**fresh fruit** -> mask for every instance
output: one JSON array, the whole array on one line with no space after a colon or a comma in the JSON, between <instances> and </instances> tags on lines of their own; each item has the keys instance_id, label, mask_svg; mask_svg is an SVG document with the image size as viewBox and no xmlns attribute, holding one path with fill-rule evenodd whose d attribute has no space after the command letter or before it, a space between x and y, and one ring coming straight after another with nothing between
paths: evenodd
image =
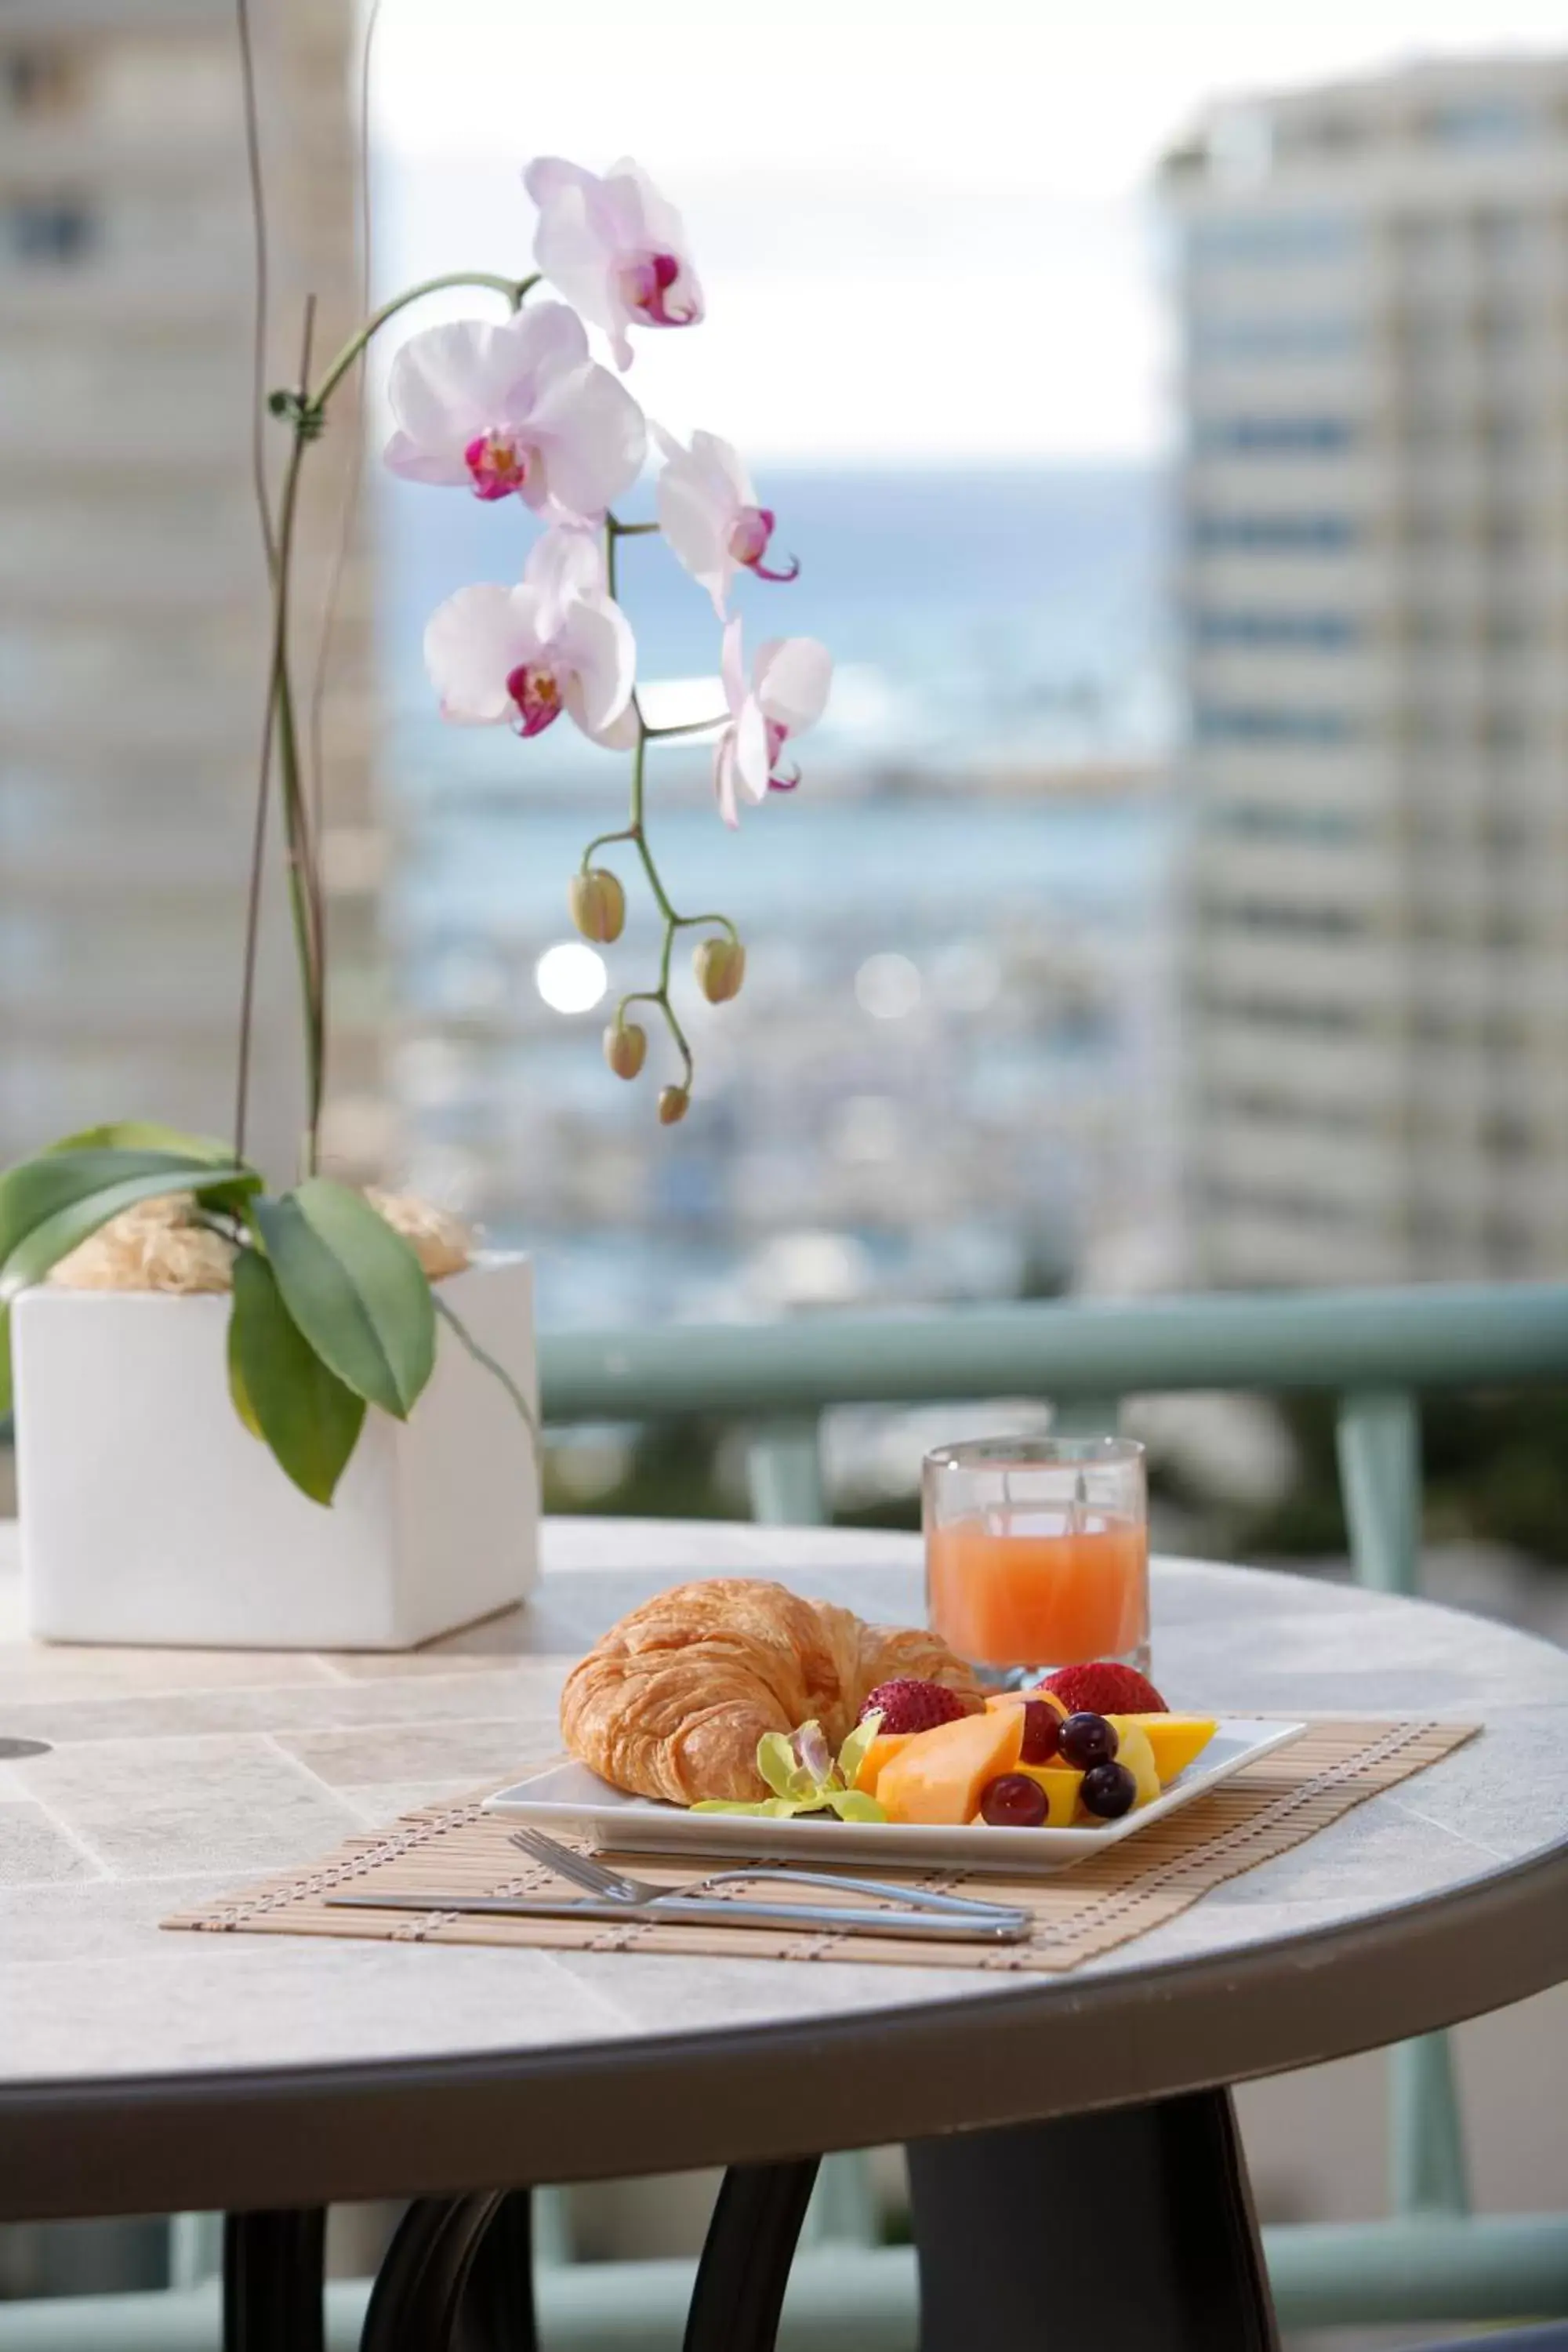
<instances>
[{"instance_id":1,"label":"fresh fruit","mask_svg":"<svg viewBox=\"0 0 1568 2352\"><path fill-rule=\"evenodd\" d=\"M875 1797L881 1770L903 1748L912 1735L879 1733L871 1742L861 1760L854 1783L855 1788Z\"/></svg>"},{"instance_id":2,"label":"fresh fruit","mask_svg":"<svg viewBox=\"0 0 1568 2352\"><path fill-rule=\"evenodd\" d=\"M870 1693L861 1706L858 1719L862 1721L874 1710L882 1714L882 1735L916 1734L966 1716L972 1711L968 1702L958 1693L929 1680L907 1676L884 1682Z\"/></svg>"},{"instance_id":3,"label":"fresh fruit","mask_svg":"<svg viewBox=\"0 0 1568 2352\"><path fill-rule=\"evenodd\" d=\"M1218 1728L1216 1719L1164 1713L1118 1715L1113 1721L1139 1726L1149 1738L1161 1783L1167 1784L1205 1749Z\"/></svg>"},{"instance_id":4,"label":"fresh fruit","mask_svg":"<svg viewBox=\"0 0 1568 2352\"><path fill-rule=\"evenodd\" d=\"M1012 1771L1017 1763L1023 1731L1022 1710L1010 1708L968 1715L913 1737L880 1770L876 1792L890 1821L937 1825L967 1825L979 1809L980 1792L991 1780Z\"/></svg>"},{"instance_id":5,"label":"fresh fruit","mask_svg":"<svg viewBox=\"0 0 1568 2352\"><path fill-rule=\"evenodd\" d=\"M1112 1759L1117 1755L1118 1738L1114 1727L1100 1714L1079 1710L1069 1716L1062 1727L1060 1735L1060 1753L1067 1763L1086 1770Z\"/></svg>"},{"instance_id":6,"label":"fresh fruit","mask_svg":"<svg viewBox=\"0 0 1568 2352\"><path fill-rule=\"evenodd\" d=\"M1083 1777L1081 1772L1057 1764L1037 1766L1020 1761L1015 1769L1016 1773L1036 1781L1046 1793L1048 1806L1047 1824L1056 1828L1070 1826L1077 1811L1079 1792Z\"/></svg>"},{"instance_id":7,"label":"fresh fruit","mask_svg":"<svg viewBox=\"0 0 1568 2352\"><path fill-rule=\"evenodd\" d=\"M1024 1688L1012 1688L989 1694L984 1702L988 1709L1007 1706L1046 1704L1050 1706L1063 1720L1070 1710L1059 1697L1042 1685L1036 1685Z\"/></svg>"},{"instance_id":8,"label":"fresh fruit","mask_svg":"<svg viewBox=\"0 0 1568 2352\"><path fill-rule=\"evenodd\" d=\"M1009 1828L1035 1828L1046 1822L1049 1811L1048 1794L1032 1775L1014 1771L991 1780L981 1791L979 1817L987 1825Z\"/></svg>"},{"instance_id":9,"label":"fresh fruit","mask_svg":"<svg viewBox=\"0 0 1568 2352\"><path fill-rule=\"evenodd\" d=\"M1129 1717L1110 1718L1117 1738L1116 1760L1132 1773L1136 1790L1135 1804L1142 1805L1151 1802L1160 1795L1162 1783L1152 1742L1146 1731Z\"/></svg>"},{"instance_id":10,"label":"fresh fruit","mask_svg":"<svg viewBox=\"0 0 1568 2352\"><path fill-rule=\"evenodd\" d=\"M1019 1760L1031 1765L1046 1765L1057 1754L1059 1748L1063 1719L1055 1707L1045 1702L1028 1698L1023 1706L1025 1726Z\"/></svg>"},{"instance_id":11,"label":"fresh fruit","mask_svg":"<svg viewBox=\"0 0 1568 2352\"><path fill-rule=\"evenodd\" d=\"M1132 1772L1119 1761L1099 1763L1085 1773L1079 1792L1080 1800L1086 1811L1100 1819L1110 1820L1121 1817L1132 1808L1137 1795L1137 1785Z\"/></svg>"},{"instance_id":12,"label":"fresh fruit","mask_svg":"<svg viewBox=\"0 0 1568 2352\"><path fill-rule=\"evenodd\" d=\"M1096 1662L1060 1668L1045 1679L1044 1691L1060 1696L1070 1712L1128 1713L1166 1713L1166 1703L1149 1680L1135 1669L1114 1662Z\"/></svg>"}]
</instances>

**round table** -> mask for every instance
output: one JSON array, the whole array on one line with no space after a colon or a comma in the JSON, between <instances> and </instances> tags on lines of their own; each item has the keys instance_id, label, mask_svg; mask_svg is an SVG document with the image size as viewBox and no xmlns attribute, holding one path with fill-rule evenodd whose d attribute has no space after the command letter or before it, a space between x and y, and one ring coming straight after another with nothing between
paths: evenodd
<instances>
[{"instance_id":1,"label":"round table","mask_svg":"<svg viewBox=\"0 0 1568 2352\"><path fill-rule=\"evenodd\" d=\"M1001 2333L1038 2299L1045 2230L1064 2343L1079 2263L1087 2317L1102 2336L1128 2294L1124 2341L1184 2343L1174 2313L1199 2311L1212 2351L1269 2340L1261 2269L1226 2085L1411 2035L1526 1997L1568 1975L1568 1655L1513 1632L1432 1606L1271 1573L1167 1560L1153 1569L1155 1669L1179 1703L1222 1711L1483 1718L1485 1737L1140 1939L1051 1980L839 1962L814 1964L161 1933L160 1918L251 1878L304 1864L409 1806L510 1778L555 1749L554 1698L565 1664L616 1616L657 1588L695 1574L766 1574L895 1622L920 1613L914 1539L822 1530L580 1520L548 1527L543 1586L528 1609L408 1656L32 1649L19 1639L1 1530L0 1731L50 1742L47 1753L0 1766L0 2220L212 2208L251 2218L231 2225L231 2342L301 2352L321 2208L331 2200L410 2195L417 2203L378 2294L383 2346L440 2343L477 2248L516 2243L525 2186L729 2164L688 2344L764 2347L817 2155L856 2146L910 2141L928 2352L976 2340L976 2294Z\"/></svg>"}]
</instances>

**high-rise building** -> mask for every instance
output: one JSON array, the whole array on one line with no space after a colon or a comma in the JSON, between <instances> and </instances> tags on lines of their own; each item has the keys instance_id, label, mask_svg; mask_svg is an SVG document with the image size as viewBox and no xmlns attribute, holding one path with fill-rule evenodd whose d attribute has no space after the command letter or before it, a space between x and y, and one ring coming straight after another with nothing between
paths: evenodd
<instances>
[{"instance_id":1,"label":"high-rise building","mask_svg":"<svg viewBox=\"0 0 1568 2352\"><path fill-rule=\"evenodd\" d=\"M1186 435L1182 514L1189 808L1186 1119L1194 1276L1203 1281L1389 1279L1560 1272L1568 1251L1568 59L1418 64L1377 79L1218 107L1163 163L1163 191L1178 228Z\"/></svg>"},{"instance_id":2,"label":"high-rise building","mask_svg":"<svg viewBox=\"0 0 1568 2352\"><path fill-rule=\"evenodd\" d=\"M236 13L230 0L0 0L0 1163L88 1121L138 1114L224 1133L232 1116L242 918L268 641L268 594L250 476L253 257ZM357 312L352 0L272 0L254 10L271 236L269 382L295 380L306 293L317 296L317 363L340 341ZM354 1114L375 1091L363 976L372 967L375 865L367 719L368 582L357 541L345 566L322 761L328 871L342 885L332 908L342 983L335 1073L340 1136L353 1157L373 1124ZM274 813L272 871L258 1015L253 1144L288 1174L300 1122L295 1012ZM297 609L313 618L331 568L352 436L340 428L311 453Z\"/></svg>"}]
</instances>

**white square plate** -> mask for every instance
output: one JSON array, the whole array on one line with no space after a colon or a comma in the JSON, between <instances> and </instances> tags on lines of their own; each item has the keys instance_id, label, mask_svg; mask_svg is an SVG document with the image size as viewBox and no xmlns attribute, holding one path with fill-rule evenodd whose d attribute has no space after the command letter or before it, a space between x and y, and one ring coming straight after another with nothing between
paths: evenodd
<instances>
[{"instance_id":1,"label":"white square plate","mask_svg":"<svg viewBox=\"0 0 1568 2352\"><path fill-rule=\"evenodd\" d=\"M879 1862L889 1867L937 1864L1022 1874L1056 1870L1109 1844L1137 1834L1254 1761L1301 1736L1305 1724L1274 1719L1225 1718L1206 1748L1149 1804L1104 1825L1029 1829L843 1822L829 1815L778 1819L699 1813L618 1791L575 1760L556 1765L489 1797L484 1810L515 1816L550 1832L583 1832L598 1851L793 1861L816 1867L833 1862Z\"/></svg>"}]
</instances>

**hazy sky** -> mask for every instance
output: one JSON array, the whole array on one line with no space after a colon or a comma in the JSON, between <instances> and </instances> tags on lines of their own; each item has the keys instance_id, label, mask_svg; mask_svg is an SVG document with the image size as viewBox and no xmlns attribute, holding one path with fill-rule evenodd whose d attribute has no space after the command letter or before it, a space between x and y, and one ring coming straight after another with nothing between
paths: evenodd
<instances>
[{"instance_id":1,"label":"hazy sky","mask_svg":"<svg viewBox=\"0 0 1568 2352\"><path fill-rule=\"evenodd\" d=\"M630 151L685 211L710 310L700 332L639 339L638 397L673 426L709 424L758 456L897 462L1136 455L1159 445L1167 374L1157 251L1146 195L1160 149L1211 96L1363 71L1420 54L1560 47L1568 37L1561 0L1328 0L1289 13L1235 0L382 0L374 109L384 192L380 276L521 265L532 228L515 172L530 154L557 151L600 168Z\"/></svg>"}]
</instances>

